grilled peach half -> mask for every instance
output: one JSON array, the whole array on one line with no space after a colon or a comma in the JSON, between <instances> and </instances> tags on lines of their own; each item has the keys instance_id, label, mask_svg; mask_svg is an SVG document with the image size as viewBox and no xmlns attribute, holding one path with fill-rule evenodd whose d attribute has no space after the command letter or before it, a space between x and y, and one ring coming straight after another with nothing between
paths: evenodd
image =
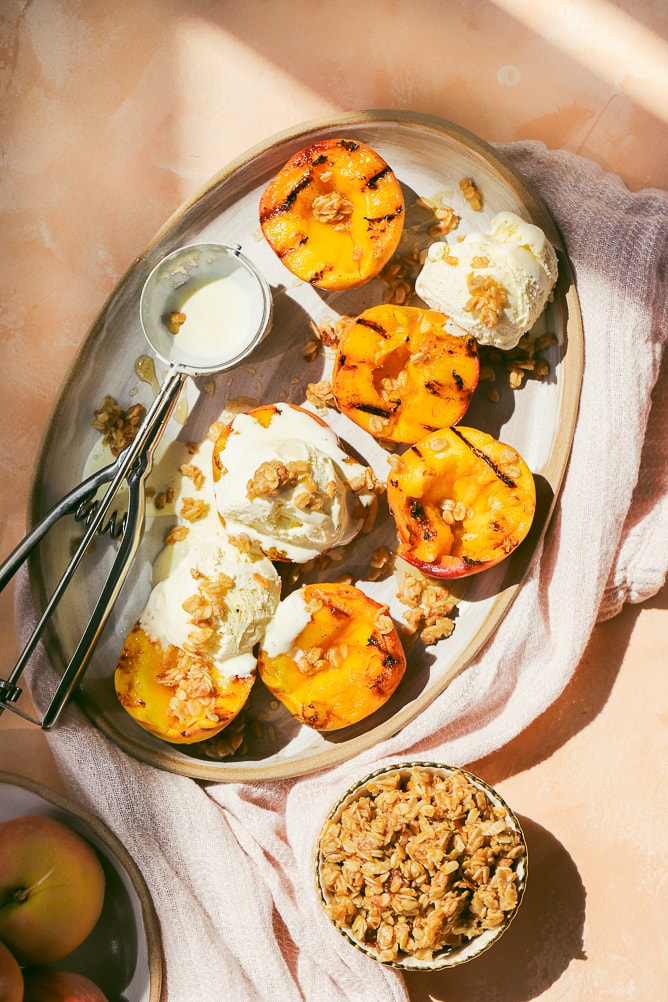
<instances>
[{"instance_id":1,"label":"grilled peach half","mask_svg":"<svg viewBox=\"0 0 668 1002\"><path fill-rule=\"evenodd\" d=\"M438 431L425 438L394 459L388 482L387 500L396 524L399 541L398 554L424 573L437 578L460 578L490 568L511 554L526 536L533 521L536 499L534 478L525 461L514 448L477 429L458 427Z\"/></svg>"},{"instance_id":2,"label":"grilled peach half","mask_svg":"<svg viewBox=\"0 0 668 1002\"><path fill-rule=\"evenodd\" d=\"M174 645L163 646L151 639L140 625L136 624L127 637L119 657L115 675L115 686L119 702L135 721L147 731L168 742L180 744L195 743L214 736L224 729L240 712L247 702L256 674L228 677L218 672L213 664L190 656Z\"/></svg>"},{"instance_id":3,"label":"grilled peach half","mask_svg":"<svg viewBox=\"0 0 668 1002\"><path fill-rule=\"evenodd\" d=\"M286 597L281 603L265 634L258 656L258 671L263 682L299 722L321 731L333 731L358 722L382 706L395 691L405 671L406 660L400 638L386 607L373 600L355 586L335 583L308 584Z\"/></svg>"},{"instance_id":4,"label":"grilled peach half","mask_svg":"<svg viewBox=\"0 0 668 1002\"><path fill-rule=\"evenodd\" d=\"M346 327L338 346L332 379L332 387L339 409L360 426L378 438L396 442L414 444L430 432L457 423L466 412L479 379L479 357L475 340L443 313L416 307L383 304L366 310Z\"/></svg>"},{"instance_id":5,"label":"grilled peach half","mask_svg":"<svg viewBox=\"0 0 668 1002\"><path fill-rule=\"evenodd\" d=\"M378 153L361 142L345 139L327 139L313 143L292 156L268 185L261 196L259 210L261 228L267 242L289 271L304 281L324 289L339 290L357 287L377 275L395 252L403 230L404 220L404 199L401 187L392 170Z\"/></svg>"}]
</instances>

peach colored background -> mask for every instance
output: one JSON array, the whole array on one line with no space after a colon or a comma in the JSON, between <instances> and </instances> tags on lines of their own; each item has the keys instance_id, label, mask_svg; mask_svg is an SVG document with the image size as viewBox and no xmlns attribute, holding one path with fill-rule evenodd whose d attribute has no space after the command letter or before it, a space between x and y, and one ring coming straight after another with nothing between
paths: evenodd
<instances>
[{"instance_id":1,"label":"peach colored background","mask_svg":"<svg viewBox=\"0 0 668 1002\"><path fill-rule=\"evenodd\" d=\"M587 156L622 176L630 188L668 187L668 4L663 0L380 0L363 4L346 0L178 0L6 0L0 5L1 271L0 323L3 353L3 420L0 429L0 559L22 537L33 461L52 402L71 358L109 291L168 216L226 162L269 135L310 118L361 108L400 108L432 113L457 122L492 143L531 138ZM524 821L530 847L531 877L523 908L507 935L489 954L458 971L408 979L412 1002L563 1000L660 1000L668 983L668 960L661 922L665 922L666 738L667 592L597 628L572 684L554 706L509 746L470 767L502 792ZM7 712L0 719L0 766L63 788L41 733ZM0 597L1 675L6 675L14 661L11 593Z\"/></svg>"}]
</instances>

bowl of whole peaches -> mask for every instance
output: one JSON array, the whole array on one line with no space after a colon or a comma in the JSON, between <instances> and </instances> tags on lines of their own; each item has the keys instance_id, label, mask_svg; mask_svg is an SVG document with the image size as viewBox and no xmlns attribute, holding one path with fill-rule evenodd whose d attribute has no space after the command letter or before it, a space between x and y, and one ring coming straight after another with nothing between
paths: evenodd
<instances>
[{"instance_id":1,"label":"bowl of whole peaches","mask_svg":"<svg viewBox=\"0 0 668 1002\"><path fill-rule=\"evenodd\" d=\"M527 875L527 846L517 817L494 789L466 770L433 763L412 762L385 767L354 784L330 811L319 837L316 862L316 879L325 913L344 938L368 957L391 967L411 971L433 971L457 966L478 956L494 944L509 926L522 901Z\"/></svg>"},{"instance_id":2,"label":"bowl of whole peaches","mask_svg":"<svg viewBox=\"0 0 668 1002\"><path fill-rule=\"evenodd\" d=\"M0 999L4 1002L118 1002L127 998L141 1002L158 1002L161 984L161 959L158 924L146 885L127 851L100 821L67 798L25 778L0 771Z\"/></svg>"}]
</instances>

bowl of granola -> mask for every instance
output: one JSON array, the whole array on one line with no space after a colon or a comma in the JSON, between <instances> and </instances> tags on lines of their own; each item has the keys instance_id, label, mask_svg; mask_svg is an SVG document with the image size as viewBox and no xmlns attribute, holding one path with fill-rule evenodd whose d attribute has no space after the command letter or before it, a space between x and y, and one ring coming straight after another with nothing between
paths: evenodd
<instances>
[{"instance_id":1,"label":"bowl of granola","mask_svg":"<svg viewBox=\"0 0 668 1002\"><path fill-rule=\"evenodd\" d=\"M316 861L316 880L326 915L350 943L375 961L404 970L437 970L453 967L479 956L497 941L510 924L521 903L527 879L527 850L525 838L516 816L496 791L470 772L441 764L414 762L385 767L354 784L330 811L319 837Z\"/></svg>"}]
</instances>

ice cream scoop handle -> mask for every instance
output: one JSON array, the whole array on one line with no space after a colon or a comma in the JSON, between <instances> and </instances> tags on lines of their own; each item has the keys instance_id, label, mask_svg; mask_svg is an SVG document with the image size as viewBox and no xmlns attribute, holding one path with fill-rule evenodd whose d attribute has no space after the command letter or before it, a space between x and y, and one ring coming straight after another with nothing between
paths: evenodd
<instances>
[{"instance_id":1,"label":"ice cream scoop handle","mask_svg":"<svg viewBox=\"0 0 668 1002\"><path fill-rule=\"evenodd\" d=\"M92 518L81 541L50 598L39 620L19 657L9 678L0 680L0 715L5 708L12 710L22 690L17 683L88 547L111 507L122 482L127 479L132 500L121 543L110 574L89 623L60 683L58 701L54 698L47 712L54 723L86 666L127 574L143 529L145 501L144 480L152 465L153 453L177 401L187 373L176 367L168 374L135 437L112 465L86 481L63 499L19 545L0 570L2 587L7 583L35 546L62 515L72 510L94 489L106 481L111 481ZM44 721L32 720L44 727Z\"/></svg>"},{"instance_id":2,"label":"ice cream scoop handle","mask_svg":"<svg viewBox=\"0 0 668 1002\"><path fill-rule=\"evenodd\" d=\"M35 526L23 539L0 566L0 590L1 592L40 541L62 517L75 511L85 500L96 492L98 488L112 479L116 467L113 463L98 471L79 484L60 500Z\"/></svg>"},{"instance_id":3,"label":"ice cream scoop handle","mask_svg":"<svg viewBox=\"0 0 668 1002\"><path fill-rule=\"evenodd\" d=\"M129 479L128 512L126 524L116 556L107 579L76 649L62 676L41 723L43 729L48 730L56 724L65 706L86 669L101 634L107 622L127 575L138 548L145 520L145 479L151 469L151 462L143 460L139 469L133 469Z\"/></svg>"}]
</instances>

